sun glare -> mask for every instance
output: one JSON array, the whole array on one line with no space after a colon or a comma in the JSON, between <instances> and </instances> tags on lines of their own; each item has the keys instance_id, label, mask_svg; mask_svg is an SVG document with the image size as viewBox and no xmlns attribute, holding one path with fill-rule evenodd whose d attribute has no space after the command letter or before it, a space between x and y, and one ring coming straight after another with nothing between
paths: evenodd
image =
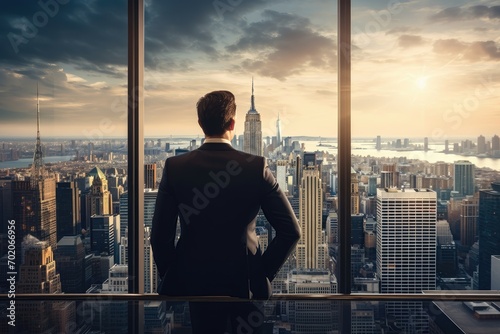
<instances>
[{"instance_id":1,"label":"sun glare","mask_svg":"<svg viewBox=\"0 0 500 334\"><path fill-rule=\"evenodd\" d=\"M417 79L416 83L418 88L422 90L425 89L425 88L427 84L427 77L421 77Z\"/></svg>"}]
</instances>

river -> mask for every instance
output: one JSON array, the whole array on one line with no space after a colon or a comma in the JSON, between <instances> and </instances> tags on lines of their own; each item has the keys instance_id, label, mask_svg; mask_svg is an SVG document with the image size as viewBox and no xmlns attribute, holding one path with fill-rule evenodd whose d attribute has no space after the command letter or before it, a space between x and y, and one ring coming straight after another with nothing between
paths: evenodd
<instances>
[{"instance_id":1,"label":"river","mask_svg":"<svg viewBox=\"0 0 500 334\"><path fill-rule=\"evenodd\" d=\"M29 167L29 165L33 163L33 158L24 158L14 161L8 161L0 162L0 169L11 168L25 168ZM48 157L44 157L43 160L44 163L54 163L67 161L71 160L74 156L52 156Z\"/></svg>"},{"instance_id":2,"label":"river","mask_svg":"<svg viewBox=\"0 0 500 334\"><path fill-rule=\"evenodd\" d=\"M407 151L385 150L375 150L375 142L361 142L353 141L351 144L351 153L354 155L378 157L405 157L408 159L416 159L426 161L433 163L440 161L448 163L453 163L459 160L466 160L481 168L490 168L494 170L500 171L500 159L484 158L473 156L465 156L454 154L447 154L443 153L444 145L435 145L429 144L429 151ZM304 143L306 151L326 151L335 154L337 153L337 142L322 142L322 144L331 145L336 147L324 146L318 146L320 142L316 140L302 140L299 142Z\"/></svg>"}]
</instances>

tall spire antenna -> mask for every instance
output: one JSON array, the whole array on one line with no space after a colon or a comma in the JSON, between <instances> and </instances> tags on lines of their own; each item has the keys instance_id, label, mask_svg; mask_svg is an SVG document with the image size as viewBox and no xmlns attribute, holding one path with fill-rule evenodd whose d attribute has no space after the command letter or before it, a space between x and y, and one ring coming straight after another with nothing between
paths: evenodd
<instances>
[{"instance_id":1,"label":"tall spire antenna","mask_svg":"<svg viewBox=\"0 0 500 334\"><path fill-rule=\"evenodd\" d=\"M37 141L41 140L40 139L40 117L39 100L39 92L38 81L37 83Z\"/></svg>"},{"instance_id":2,"label":"tall spire antenna","mask_svg":"<svg viewBox=\"0 0 500 334\"><path fill-rule=\"evenodd\" d=\"M36 183L43 178L43 159L41 143L40 132L40 115L39 100L39 96L38 81L37 83L37 132L36 145L34 155L34 159L32 167L32 182Z\"/></svg>"},{"instance_id":3,"label":"tall spire antenna","mask_svg":"<svg viewBox=\"0 0 500 334\"><path fill-rule=\"evenodd\" d=\"M257 113L256 109L255 108L254 88L254 80L252 75L252 88L251 103L251 107L249 111L249 112L253 113Z\"/></svg>"},{"instance_id":4,"label":"tall spire antenna","mask_svg":"<svg viewBox=\"0 0 500 334\"><path fill-rule=\"evenodd\" d=\"M277 132L277 138L278 146L282 145L281 144L281 124L279 110L278 112L278 117L276 122Z\"/></svg>"}]
</instances>

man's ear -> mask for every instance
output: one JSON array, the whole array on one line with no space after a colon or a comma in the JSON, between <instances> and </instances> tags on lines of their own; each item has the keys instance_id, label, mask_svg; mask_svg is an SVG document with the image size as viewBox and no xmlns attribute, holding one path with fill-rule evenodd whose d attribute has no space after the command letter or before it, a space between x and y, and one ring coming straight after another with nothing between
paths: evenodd
<instances>
[{"instance_id":1,"label":"man's ear","mask_svg":"<svg viewBox=\"0 0 500 334\"><path fill-rule=\"evenodd\" d=\"M233 131L235 126L235 119L233 118L231 118L228 125L228 129L227 130Z\"/></svg>"}]
</instances>

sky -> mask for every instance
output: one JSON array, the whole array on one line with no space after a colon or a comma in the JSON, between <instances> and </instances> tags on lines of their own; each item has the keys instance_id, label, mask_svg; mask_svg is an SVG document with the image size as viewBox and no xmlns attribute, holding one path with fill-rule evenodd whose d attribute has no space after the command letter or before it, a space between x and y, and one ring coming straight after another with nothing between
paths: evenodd
<instances>
[{"instance_id":1,"label":"sky","mask_svg":"<svg viewBox=\"0 0 500 334\"><path fill-rule=\"evenodd\" d=\"M192 0L174 1L146 0L145 17L145 136L161 138L180 135L203 136L197 124L195 104L200 97L213 90L226 89L235 93L237 108L237 134L243 132L244 117L250 106L251 87L253 77L256 108L261 115L264 136L276 135L275 123L279 113L283 136L301 135L331 137L337 136L337 39L336 0ZM428 137L438 142L451 137L484 135L488 140L500 130L500 1L352 0L352 136ZM0 13L0 137L36 135L36 93L38 84L41 116L42 136L68 136L91 140L126 136L127 68L127 1L81 0L44 0L40 1L10 1L4 4Z\"/></svg>"}]
</instances>

